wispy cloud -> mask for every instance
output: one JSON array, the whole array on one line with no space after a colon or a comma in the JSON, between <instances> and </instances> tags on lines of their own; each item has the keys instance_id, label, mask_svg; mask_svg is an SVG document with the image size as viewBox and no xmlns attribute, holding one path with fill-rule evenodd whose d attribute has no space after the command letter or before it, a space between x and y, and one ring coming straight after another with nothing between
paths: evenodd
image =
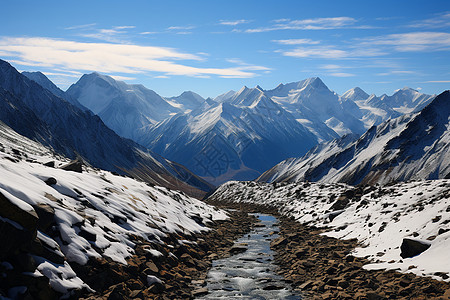
<instances>
[{"instance_id":1,"label":"wispy cloud","mask_svg":"<svg viewBox=\"0 0 450 300\"><path fill-rule=\"evenodd\" d=\"M414 23L409 25L409 27L416 28L425 28L430 29L439 28L450 27L450 12L446 12L438 14L431 18L418 21L414 22Z\"/></svg>"},{"instance_id":2,"label":"wispy cloud","mask_svg":"<svg viewBox=\"0 0 450 300\"><path fill-rule=\"evenodd\" d=\"M357 21L356 19L349 17L334 17L332 18L325 18L303 19L299 20L281 19L275 20L274 24L270 26L250 29L245 30L245 32L250 33L255 33L272 31L281 30L325 30L336 29L353 26Z\"/></svg>"},{"instance_id":3,"label":"wispy cloud","mask_svg":"<svg viewBox=\"0 0 450 300\"><path fill-rule=\"evenodd\" d=\"M194 26L172 26L167 28L169 30L191 30L197 28Z\"/></svg>"},{"instance_id":4,"label":"wispy cloud","mask_svg":"<svg viewBox=\"0 0 450 300\"><path fill-rule=\"evenodd\" d=\"M425 83L450 83L450 80L435 80L433 81L425 81Z\"/></svg>"},{"instance_id":5,"label":"wispy cloud","mask_svg":"<svg viewBox=\"0 0 450 300\"><path fill-rule=\"evenodd\" d=\"M344 72L334 72L327 74L334 77L352 77L356 75L354 74Z\"/></svg>"},{"instance_id":6,"label":"wispy cloud","mask_svg":"<svg viewBox=\"0 0 450 300\"><path fill-rule=\"evenodd\" d=\"M311 45L318 44L321 42L309 39L286 39L284 40L272 40L272 42L273 42L284 45L296 45L307 44Z\"/></svg>"},{"instance_id":7,"label":"wispy cloud","mask_svg":"<svg viewBox=\"0 0 450 300\"><path fill-rule=\"evenodd\" d=\"M325 46L309 47L298 47L294 49L286 50L276 50L286 56L301 58L315 58L336 59L359 58L364 57L368 57L379 56L385 54L378 49L364 48L353 49L351 48L344 49L333 46L323 45Z\"/></svg>"},{"instance_id":8,"label":"wispy cloud","mask_svg":"<svg viewBox=\"0 0 450 300\"><path fill-rule=\"evenodd\" d=\"M392 70L392 71L381 73L375 74L379 76L383 76L400 75L417 74L417 72L408 70Z\"/></svg>"},{"instance_id":9,"label":"wispy cloud","mask_svg":"<svg viewBox=\"0 0 450 300\"><path fill-rule=\"evenodd\" d=\"M356 76L355 74L347 72L344 72L343 69L348 69L351 67L332 64L326 64L328 65L323 65L319 67L319 68L327 71L327 75L335 77L351 77Z\"/></svg>"},{"instance_id":10,"label":"wispy cloud","mask_svg":"<svg viewBox=\"0 0 450 300\"><path fill-rule=\"evenodd\" d=\"M242 24L250 23L251 21L249 20L241 19L239 20L235 20L231 21L227 20L220 20L219 24L221 25L232 26L236 26Z\"/></svg>"},{"instance_id":11,"label":"wispy cloud","mask_svg":"<svg viewBox=\"0 0 450 300\"><path fill-rule=\"evenodd\" d=\"M388 55L394 52L423 52L446 51L450 51L450 33L442 32L411 32L407 33L392 34L383 36L353 39L349 43L344 43L340 45L328 45L307 39L289 40L275 40L273 41L283 45L300 45L292 49L287 49L275 50L285 56L301 58L347 59L353 59L369 57L378 57Z\"/></svg>"},{"instance_id":12,"label":"wispy cloud","mask_svg":"<svg viewBox=\"0 0 450 300\"><path fill-rule=\"evenodd\" d=\"M92 23L88 24L78 25L74 26L64 28L67 30L73 30L82 29L91 28L95 26L97 24L95 23Z\"/></svg>"},{"instance_id":13,"label":"wispy cloud","mask_svg":"<svg viewBox=\"0 0 450 300\"><path fill-rule=\"evenodd\" d=\"M411 33L389 34L391 35L362 39L362 44L370 46L378 45L385 46L392 46L396 51L405 52L437 51L446 50L450 50L450 33L444 32L411 32Z\"/></svg>"},{"instance_id":14,"label":"wispy cloud","mask_svg":"<svg viewBox=\"0 0 450 300\"><path fill-rule=\"evenodd\" d=\"M172 48L106 43L87 43L38 37L28 38L4 37L0 39L0 51L7 57L11 57L10 61L21 65L57 68L62 70L95 71L111 74L118 73L133 74L149 72L156 72L162 75L205 76L213 75L223 77L249 78L259 75L254 71L267 70L263 67L240 65L228 68L216 68L212 67L202 68L179 63L179 61L200 61L204 59L197 55L182 52Z\"/></svg>"},{"instance_id":15,"label":"wispy cloud","mask_svg":"<svg viewBox=\"0 0 450 300\"><path fill-rule=\"evenodd\" d=\"M136 28L136 26L114 26L116 27L112 27L117 30L130 29Z\"/></svg>"},{"instance_id":16,"label":"wispy cloud","mask_svg":"<svg viewBox=\"0 0 450 300\"><path fill-rule=\"evenodd\" d=\"M88 24L82 27L79 26L71 27L71 29L79 29L82 31L77 34L78 36L90 38L110 42L116 43L123 42L121 43L127 42L126 40L129 29L133 29L137 27L131 25L119 26L114 26L110 28L93 28L93 26L86 26L89 25L96 25L94 24Z\"/></svg>"},{"instance_id":17,"label":"wispy cloud","mask_svg":"<svg viewBox=\"0 0 450 300\"><path fill-rule=\"evenodd\" d=\"M157 32L156 32L144 31L146 32L141 32L138 34L145 35L150 35L157 34Z\"/></svg>"}]
</instances>

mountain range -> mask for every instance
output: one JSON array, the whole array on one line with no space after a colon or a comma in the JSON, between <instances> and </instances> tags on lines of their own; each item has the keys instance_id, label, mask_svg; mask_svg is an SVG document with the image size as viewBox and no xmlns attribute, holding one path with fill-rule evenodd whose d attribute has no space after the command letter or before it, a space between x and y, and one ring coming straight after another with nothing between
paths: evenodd
<instances>
[{"instance_id":1,"label":"mountain range","mask_svg":"<svg viewBox=\"0 0 450 300\"><path fill-rule=\"evenodd\" d=\"M80 157L93 166L123 174L129 174L153 184L163 185L176 189L183 190L193 195L200 196L211 189L211 186L193 174L183 166L168 160L132 141L119 136L112 130L107 127L100 118L87 109L81 109L73 104L77 100L73 98L62 98L53 93L56 91L50 84L50 90L40 85L46 82L40 74L37 78L29 74L23 75L5 61L0 60L0 120L20 134L39 142L46 146L51 147L55 152L70 158ZM32 81L27 77L33 77ZM66 99L71 99L71 103Z\"/></svg>"},{"instance_id":2,"label":"mountain range","mask_svg":"<svg viewBox=\"0 0 450 300\"><path fill-rule=\"evenodd\" d=\"M416 113L407 114L395 119L391 119L371 128L361 136L350 135L318 145L302 157L288 159L278 164L260 176L258 181L267 182L296 182L303 181L342 182L354 185L361 184L384 184L399 181L450 178L450 91L445 91L439 95L423 109ZM400 103L405 109L414 110L405 103ZM417 97L416 101L421 103L421 97Z\"/></svg>"},{"instance_id":3,"label":"mountain range","mask_svg":"<svg viewBox=\"0 0 450 300\"><path fill-rule=\"evenodd\" d=\"M420 109L432 100L435 96L423 94L409 88L398 90L391 96L385 95L379 96L369 95L360 88L353 88L340 96L329 89L320 78L315 77L296 82L278 85L275 89L265 90L258 86L252 88L244 87L237 92L230 91L212 99L205 99L192 92L186 92L176 97L162 97L141 85L130 85L107 76L93 73L84 76L67 90L67 95L100 116L103 121L118 134L129 138L161 155L184 165L204 179L216 185L231 179L244 180L254 179L266 170L284 159L303 155L312 147L321 142L326 142L350 133L361 135L372 126L382 122Z\"/></svg>"}]
</instances>

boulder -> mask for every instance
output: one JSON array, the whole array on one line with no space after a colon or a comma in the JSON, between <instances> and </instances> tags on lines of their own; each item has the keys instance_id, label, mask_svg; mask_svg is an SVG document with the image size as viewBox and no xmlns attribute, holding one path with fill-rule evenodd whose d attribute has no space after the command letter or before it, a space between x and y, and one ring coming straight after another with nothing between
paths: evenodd
<instances>
[{"instance_id":1,"label":"boulder","mask_svg":"<svg viewBox=\"0 0 450 300\"><path fill-rule=\"evenodd\" d=\"M72 171L80 173L82 173L82 168L83 164L81 160L77 159L70 162L69 163L62 166L60 168L67 171Z\"/></svg>"},{"instance_id":2,"label":"boulder","mask_svg":"<svg viewBox=\"0 0 450 300\"><path fill-rule=\"evenodd\" d=\"M402 258L408 258L416 256L420 254L429 248L431 245L429 242L423 241L416 239L404 238L400 248L401 248L401 254L400 254Z\"/></svg>"},{"instance_id":3,"label":"boulder","mask_svg":"<svg viewBox=\"0 0 450 300\"><path fill-rule=\"evenodd\" d=\"M0 192L0 216L10 220L24 227L25 229L36 232L38 217L36 213L32 207L19 199L10 199Z\"/></svg>"},{"instance_id":4,"label":"boulder","mask_svg":"<svg viewBox=\"0 0 450 300\"><path fill-rule=\"evenodd\" d=\"M57 180L53 177L50 177L44 181L47 185L51 186L57 184Z\"/></svg>"}]
</instances>

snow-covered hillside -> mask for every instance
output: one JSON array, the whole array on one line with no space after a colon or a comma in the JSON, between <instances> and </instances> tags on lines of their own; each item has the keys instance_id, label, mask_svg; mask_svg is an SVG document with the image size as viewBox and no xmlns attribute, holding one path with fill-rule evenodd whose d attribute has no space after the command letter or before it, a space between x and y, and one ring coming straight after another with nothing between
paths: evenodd
<instances>
[{"instance_id":1,"label":"snow-covered hillside","mask_svg":"<svg viewBox=\"0 0 450 300\"><path fill-rule=\"evenodd\" d=\"M209 192L211 186L193 174L184 167L161 157L136 143L119 136L105 125L98 116L93 115L91 111L84 111L55 95L49 90L44 88L34 81L21 74L7 62L0 60L0 119L17 132L50 147L56 152L70 158L81 156L93 166L122 174L126 172L149 182L170 187L175 189L184 190L193 195L201 196L198 189Z\"/></svg>"},{"instance_id":2,"label":"snow-covered hillside","mask_svg":"<svg viewBox=\"0 0 450 300\"><path fill-rule=\"evenodd\" d=\"M315 147L302 158L285 160L264 173L258 180L269 182L296 181L345 182L350 184L369 183L386 183L394 181L404 181L413 179L429 179L448 178L450 174L450 92L446 91L435 98L431 103L418 113L405 115L396 119L390 120L370 129L358 139L348 136Z\"/></svg>"},{"instance_id":3,"label":"snow-covered hillside","mask_svg":"<svg viewBox=\"0 0 450 300\"><path fill-rule=\"evenodd\" d=\"M299 222L315 226L327 228L326 235L342 239L356 238L362 245L350 253L359 257L367 257L372 263L364 267L368 269L391 269L413 273L420 276L427 275L439 280L450 281L450 204L450 180L443 179L428 181L415 181L384 186L351 187L344 184L304 183L283 183L273 184L249 182L229 182L219 187L210 198L212 201L244 203L268 206L275 208L284 216L292 217ZM405 253L404 239L411 240L425 246L426 251L410 257Z\"/></svg>"},{"instance_id":4,"label":"snow-covered hillside","mask_svg":"<svg viewBox=\"0 0 450 300\"><path fill-rule=\"evenodd\" d=\"M228 218L225 213L185 194L113 174L109 172L84 166L77 171L69 171L64 167L69 161L41 145L18 134L0 122L0 226L0 275L2 279L0 286L10 285L9 295L13 300L32 286L21 287L32 278L48 278L51 287L58 292L67 294L82 288L92 290L79 276L73 267L73 262L83 266L91 259L102 258L125 264L132 254L139 239L152 243L155 247L146 249L155 259L163 255L175 256L173 253L164 254L158 251L157 247L168 234L180 233L185 237L199 232L208 231L208 223L214 220L220 220ZM24 269L28 271L22 275L13 273ZM22 282L17 282L17 276L23 276ZM149 284L158 278L150 276Z\"/></svg>"}]
</instances>

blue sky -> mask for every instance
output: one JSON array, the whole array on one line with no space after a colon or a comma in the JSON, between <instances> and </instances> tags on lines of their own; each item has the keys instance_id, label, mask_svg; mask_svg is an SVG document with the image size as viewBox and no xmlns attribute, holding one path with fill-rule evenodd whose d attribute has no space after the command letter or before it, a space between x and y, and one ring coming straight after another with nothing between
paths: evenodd
<instances>
[{"instance_id":1,"label":"blue sky","mask_svg":"<svg viewBox=\"0 0 450 300\"><path fill-rule=\"evenodd\" d=\"M450 87L450 1L381 0L377 1L249 1L205 1L201 0L193 1L22 1L3 1L0 22L0 58L8 61L19 70L41 71L64 90L83 74L97 71L131 83L140 83L164 96L174 96L191 89L204 97L214 97L231 89L238 90L244 85L251 87L258 85L265 89L272 89L280 83L288 83L319 75L329 88L340 94L357 85L370 94L392 94L394 90L407 86L428 94L438 93Z\"/></svg>"}]
</instances>

